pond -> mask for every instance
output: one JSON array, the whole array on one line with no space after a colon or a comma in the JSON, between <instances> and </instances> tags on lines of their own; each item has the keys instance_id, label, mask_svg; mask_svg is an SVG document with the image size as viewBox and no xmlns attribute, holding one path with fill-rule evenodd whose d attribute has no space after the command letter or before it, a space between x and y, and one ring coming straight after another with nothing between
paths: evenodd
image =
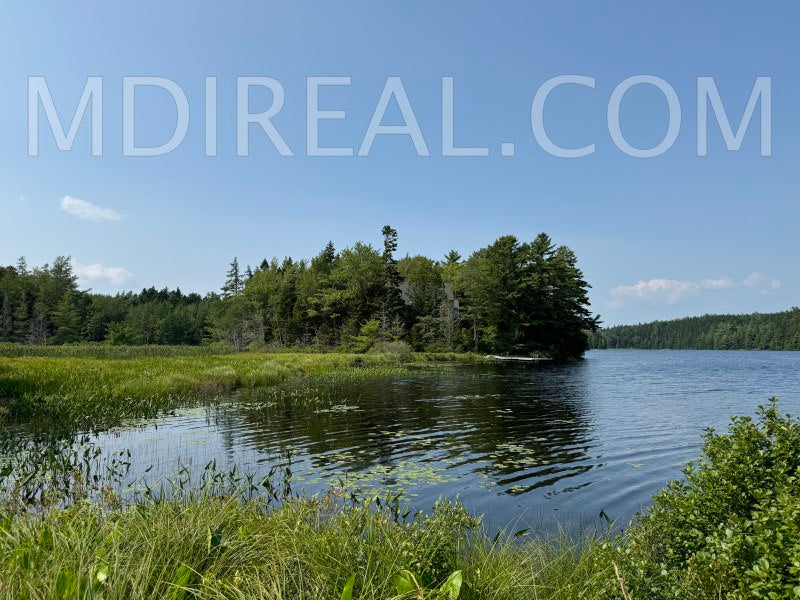
<instances>
[{"instance_id":1,"label":"pond","mask_svg":"<svg viewBox=\"0 0 800 600\"><path fill-rule=\"evenodd\" d=\"M780 397L784 411L800 413L800 352L758 352L602 350L588 352L585 359L570 365L464 364L417 368L396 377L325 381L310 389L285 385L255 401L238 397L213 407L186 409L156 420L140 421L96 435L93 440L107 457L127 449L131 451L129 480L140 478L155 486L186 466L196 474L213 461L218 469L263 474L274 465L291 468L293 490L312 493L340 487L367 495L382 490L403 491L414 508L429 509L438 497L458 498L473 512L484 515L489 527L528 527L548 531L558 523L575 529L601 525L601 512L622 524L648 503L652 494L681 474L682 466L699 455L704 427L726 428L730 415L751 414L772 395Z\"/></svg>"}]
</instances>

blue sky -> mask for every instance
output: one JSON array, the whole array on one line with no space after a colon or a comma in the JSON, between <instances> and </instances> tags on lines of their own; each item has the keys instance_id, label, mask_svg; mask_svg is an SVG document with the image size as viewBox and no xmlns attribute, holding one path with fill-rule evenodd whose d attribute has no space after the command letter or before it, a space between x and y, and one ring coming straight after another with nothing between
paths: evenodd
<instances>
[{"instance_id":1,"label":"blue sky","mask_svg":"<svg viewBox=\"0 0 800 600\"><path fill-rule=\"evenodd\" d=\"M795 30L800 8L796 3L701 3L583 2L425 3L325 2L193 4L146 2L75 5L60 2L4 3L0 9L0 170L0 263L11 264L22 254L34 265L68 253L78 265L82 286L105 292L154 285L204 292L219 287L231 257L255 265L265 256L314 256L329 238L340 248L359 240L377 244L385 222L399 229L399 252L439 257L454 247L465 255L508 232L528 240L541 230L576 250L592 291L593 308L609 324L714 312L764 312L799 305L798 234L800 49ZM678 139L666 154L649 160L628 157L612 143L605 117L612 90L628 76L652 74L669 82L679 97L683 116ZM190 101L190 130L178 150L161 157L122 157L122 77L155 75L176 81ZM320 144L359 148L388 76L400 76L432 156L419 158L407 136L379 136L368 157L306 157L306 76L350 76L352 85L324 88L320 93L320 108L345 110L348 118L320 123ZM59 152L44 125L39 157L27 156L27 85L29 76L45 76L63 122L69 122L88 76L104 77L104 156L92 158L87 116L70 151ZM727 151L715 119L710 119L708 157L696 156L696 77L714 77L733 126L737 126L757 77L772 77L772 156L760 156L758 110L739 152ZM285 105L273 122L296 156L282 158L257 127L250 132L250 157L236 156L236 77L275 77L285 87ZM663 138L668 119L665 98L652 86L636 86L626 95L621 111L622 131L633 146L654 146ZM539 147L531 131L531 102L538 87L553 76L577 73L595 78L597 87L564 86L551 93L544 112L548 134L563 147L596 146L595 154L580 159L556 158ZM171 135L176 111L167 94L149 88L137 95L136 134L140 145L159 145ZM490 157L442 157L441 77L454 77L456 145L490 147ZM218 156L204 157L204 77L218 77ZM500 157L500 142L514 142L514 157ZM252 107L265 109L271 98L253 93ZM399 123L400 113L393 104L384 122Z\"/></svg>"}]
</instances>

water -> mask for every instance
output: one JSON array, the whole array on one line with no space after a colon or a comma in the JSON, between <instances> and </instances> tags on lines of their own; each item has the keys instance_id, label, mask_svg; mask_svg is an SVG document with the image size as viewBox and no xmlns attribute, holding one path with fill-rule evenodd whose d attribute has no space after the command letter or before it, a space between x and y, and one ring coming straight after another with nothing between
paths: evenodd
<instances>
[{"instance_id":1,"label":"water","mask_svg":"<svg viewBox=\"0 0 800 600\"><path fill-rule=\"evenodd\" d=\"M408 376L336 384L328 389L338 406L287 406L251 411L234 402L221 408L184 410L173 416L120 428L99 435L97 440L106 454L126 448L132 450L133 472L155 482L186 464L198 470L214 459L218 467L263 473L273 464L285 464L290 453L295 488L311 493L342 485L368 493L379 489L404 490L416 508L428 509L439 496L458 497L474 512L485 515L490 527L531 527L548 530L558 523L581 527L599 524L600 511L623 523L648 503L650 496L669 480L679 477L684 464L700 455L702 429L710 426L725 428L732 414L751 414L772 395L780 397L785 411L800 413L800 353L778 352L660 351L610 350L589 352L584 360L567 366L465 365L415 370Z\"/></svg>"}]
</instances>

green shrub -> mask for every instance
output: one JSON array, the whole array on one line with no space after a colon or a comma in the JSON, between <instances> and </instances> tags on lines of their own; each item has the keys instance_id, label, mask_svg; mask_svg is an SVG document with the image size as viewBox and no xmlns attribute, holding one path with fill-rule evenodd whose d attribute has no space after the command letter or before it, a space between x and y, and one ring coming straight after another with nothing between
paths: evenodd
<instances>
[{"instance_id":1,"label":"green shrub","mask_svg":"<svg viewBox=\"0 0 800 600\"><path fill-rule=\"evenodd\" d=\"M706 433L703 454L698 464L689 464L685 470L685 481L672 483L654 497L652 509L629 530L627 542L619 549L625 556L625 576L636 598L800 598L800 421L788 415L780 415L774 398L770 405L760 408L757 421L747 417L734 417L728 433L720 435L711 430Z\"/></svg>"}]
</instances>

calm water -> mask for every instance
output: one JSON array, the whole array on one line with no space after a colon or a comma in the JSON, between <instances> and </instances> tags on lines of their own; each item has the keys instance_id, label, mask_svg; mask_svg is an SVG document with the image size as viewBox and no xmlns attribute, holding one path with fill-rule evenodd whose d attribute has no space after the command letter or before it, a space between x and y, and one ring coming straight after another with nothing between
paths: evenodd
<instances>
[{"instance_id":1,"label":"calm water","mask_svg":"<svg viewBox=\"0 0 800 600\"><path fill-rule=\"evenodd\" d=\"M335 385L328 390L339 407L289 408L246 411L234 404L224 408L182 411L174 416L101 434L98 441L107 452L131 448L134 474L149 467L150 482L187 464L200 470L213 458L219 467L264 473L272 464L284 464L289 450L296 485L314 493L345 480L346 485L366 492L378 489L404 489L416 507L428 509L439 496L458 497L472 510L485 515L491 527L513 525L551 528L556 521L576 527L597 524L600 510L621 521L629 519L666 481L678 477L685 462L699 455L702 430L708 426L725 427L731 414L750 414L771 395L781 397L785 411L800 413L800 353L762 352L664 351L611 350L589 352L582 362L565 366L454 366L430 371L421 369L401 378Z\"/></svg>"}]
</instances>

